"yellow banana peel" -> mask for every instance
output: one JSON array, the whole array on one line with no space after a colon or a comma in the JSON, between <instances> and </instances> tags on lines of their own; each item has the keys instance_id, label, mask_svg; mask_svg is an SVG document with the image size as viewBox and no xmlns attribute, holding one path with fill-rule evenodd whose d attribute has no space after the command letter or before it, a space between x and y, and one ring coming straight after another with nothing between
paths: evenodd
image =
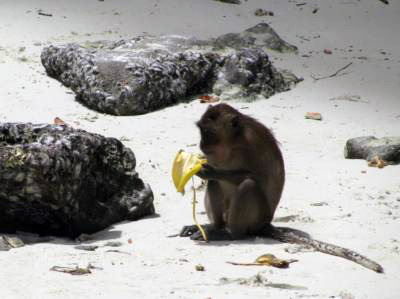
<instances>
[{"instance_id":1,"label":"yellow banana peel","mask_svg":"<svg viewBox=\"0 0 400 299\"><path fill-rule=\"evenodd\" d=\"M173 163L172 171L172 175L173 181L177 191L184 194L184 188L189 179L198 172L207 161L207 160L199 156L201 155L188 153L182 150L180 150L177 154Z\"/></svg>"}]
</instances>

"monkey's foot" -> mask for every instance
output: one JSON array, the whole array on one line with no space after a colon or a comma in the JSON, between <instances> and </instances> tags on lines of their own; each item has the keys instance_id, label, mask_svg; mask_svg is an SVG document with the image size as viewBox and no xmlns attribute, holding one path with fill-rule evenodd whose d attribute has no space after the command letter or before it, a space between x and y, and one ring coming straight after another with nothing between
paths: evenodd
<instances>
[{"instance_id":1,"label":"monkey's foot","mask_svg":"<svg viewBox=\"0 0 400 299\"><path fill-rule=\"evenodd\" d=\"M179 236L182 237L187 237L191 236L200 230L198 228L196 225L190 225L188 226L183 226L183 227L180 232Z\"/></svg>"},{"instance_id":2,"label":"monkey's foot","mask_svg":"<svg viewBox=\"0 0 400 299\"><path fill-rule=\"evenodd\" d=\"M207 237L207 241L221 241L232 240L232 237L230 233L225 229L217 229L210 227L203 227L205 234ZM205 241L200 231L196 231L198 232L193 233L190 237L191 240L204 241Z\"/></svg>"}]
</instances>

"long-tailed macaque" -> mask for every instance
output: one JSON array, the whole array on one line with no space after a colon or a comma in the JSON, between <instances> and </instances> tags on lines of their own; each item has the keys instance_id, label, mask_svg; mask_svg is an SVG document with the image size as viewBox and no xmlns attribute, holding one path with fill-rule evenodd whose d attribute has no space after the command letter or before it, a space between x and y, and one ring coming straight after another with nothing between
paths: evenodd
<instances>
[{"instance_id":1,"label":"long-tailed macaque","mask_svg":"<svg viewBox=\"0 0 400 299\"><path fill-rule=\"evenodd\" d=\"M214 106L210 106L197 123L201 137L200 148L206 157L208 161L197 175L201 178L208 181L205 197L205 208L211 224L203 226L209 241L220 240L232 240L243 239L250 236L261 236L268 237L285 242L307 245L318 251L348 259L377 272L383 272L383 268L378 264L351 250L310 238L306 233L290 228L275 227L271 225L274 214L281 197L285 179L284 161L277 142L271 131L258 121L241 113L227 104L219 104ZM184 226L179 236L189 236L194 240L204 240L197 226Z\"/></svg>"}]
</instances>

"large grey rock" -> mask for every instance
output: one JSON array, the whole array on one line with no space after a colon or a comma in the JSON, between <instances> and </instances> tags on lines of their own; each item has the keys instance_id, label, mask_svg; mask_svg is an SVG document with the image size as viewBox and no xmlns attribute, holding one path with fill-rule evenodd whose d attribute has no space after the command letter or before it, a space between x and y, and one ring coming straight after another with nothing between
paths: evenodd
<instances>
[{"instance_id":1,"label":"large grey rock","mask_svg":"<svg viewBox=\"0 0 400 299\"><path fill-rule=\"evenodd\" d=\"M400 163L400 137L389 137L377 138L373 136L366 136L362 137L358 137L349 139L346 143L344 154L346 159L364 159L368 161L378 158L381 160L395 164Z\"/></svg>"},{"instance_id":2,"label":"large grey rock","mask_svg":"<svg viewBox=\"0 0 400 299\"><path fill-rule=\"evenodd\" d=\"M191 96L204 92L215 92L221 95L226 90L236 86L236 97L260 94L267 96L290 89L299 80L294 76L287 76L276 70L263 49L268 44L246 44L242 47L232 47L227 43L224 47L224 39L201 40L178 36L141 36L133 39L116 42L101 42L88 43L84 46L73 44L58 46L50 46L43 49L41 59L48 75L57 79L76 93L77 99L89 107L102 112L117 115L133 115L145 113L174 104ZM256 29L265 25L256 25L247 35L260 35Z\"/></svg>"},{"instance_id":3,"label":"large grey rock","mask_svg":"<svg viewBox=\"0 0 400 299\"><path fill-rule=\"evenodd\" d=\"M135 220L154 213L153 196L150 187L141 180L135 170L136 160L133 152L115 138L108 138L69 127L44 124L37 125L26 123L0 123L0 230L5 232L24 231L75 237L82 233L92 233L105 228L111 224L124 220Z\"/></svg>"}]
</instances>

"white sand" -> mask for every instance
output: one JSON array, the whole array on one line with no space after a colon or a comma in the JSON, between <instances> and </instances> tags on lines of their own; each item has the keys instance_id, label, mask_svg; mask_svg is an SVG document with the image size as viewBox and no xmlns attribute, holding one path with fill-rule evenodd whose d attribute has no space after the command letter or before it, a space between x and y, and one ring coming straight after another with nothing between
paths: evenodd
<instances>
[{"instance_id":1,"label":"white sand","mask_svg":"<svg viewBox=\"0 0 400 299\"><path fill-rule=\"evenodd\" d=\"M0 253L0 298L296 298L400 298L400 166L388 166L383 169L369 168L365 161L343 159L343 147L348 138L366 135L385 136L400 135L400 1L391 0L388 6L377 0L273 1L250 0L240 5L223 4L209 0L75 1L23 1L1 0L0 8L0 121L51 122L57 116L75 127L119 138L123 136L130 140L123 143L134 150L138 163L137 169L144 180L150 183L154 192L156 210L160 217L119 224L96 235L94 244L103 244L110 239L125 243L120 249L131 254L105 252L108 248L101 248L94 252L79 251L73 248L74 243L60 239ZM194 124L206 107L197 101L171 107L143 116L117 117L96 113L76 102L73 95L58 82L46 76L39 57L42 47L48 44L90 40L129 38L144 32L154 34L173 33L208 37L230 32L238 32L263 20L268 21L285 40L299 46L299 55L281 55L270 53L277 66L288 68L306 79L291 91L252 103L231 103L236 107L260 120L273 129L282 146L287 172L287 181L281 203L275 216L299 215L314 222L300 221L277 224L301 229L320 239L356 250L382 264L386 274L378 274L346 260L314 252L287 253L284 249L292 246L265 239L199 245L188 239L165 237L178 231L183 224L191 224L191 192L183 197L175 192L170 176L171 164L177 150L181 148L197 153L199 136ZM272 253L281 258L296 258L300 261L287 269L231 266L225 261L250 262L263 253ZM249 278L262 270L269 282L302 286L306 290L287 290L262 286L248 286L235 283L221 285L220 278ZM86 276L75 276L49 271L52 266L85 266L89 263L102 268ZM331 74L349 62L354 63L339 76L314 82L310 75L322 76ZM362 102L334 101L329 99L343 95L360 95ZM303 119L307 111L321 112L324 119L320 122ZM253 11L259 7L274 11L274 17L255 17ZM38 16L37 9L52 13L52 17ZM205 272L195 271L196 264L203 264ZM332 56L322 52L325 48L333 50ZM327 202L325 206L312 206L319 202ZM199 214L198 219L206 221L205 214ZM314 7L319 7L319 12L311 14ZM308 2L303 6L295 6L301 2ZM310 57L301 57L311 51Z\"/></svg>"}]
</instances>

